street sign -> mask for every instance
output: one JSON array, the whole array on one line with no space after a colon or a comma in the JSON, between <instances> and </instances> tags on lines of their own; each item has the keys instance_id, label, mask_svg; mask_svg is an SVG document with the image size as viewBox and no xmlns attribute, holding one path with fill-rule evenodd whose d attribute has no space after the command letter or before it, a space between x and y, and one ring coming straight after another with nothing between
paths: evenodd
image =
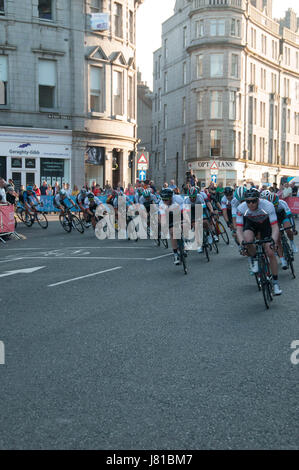
<instances>
[{"instance_id":1,"label":"street sign","mask_svg":"<svg viewBox=\"0 0 299 470\"><path fill-rule=\"evenodd\" d=\"M145 181L146 179L146 172L145 170L141 170L140 172L139 170L139 177L138 177L140 181Z\"/></svg>"},{"instance_id":2,"label":"street sign","mask_svg":"<svg viewBox=\"0 0 299 470\"><path fill-rule=\"evenodd\" d=\"M211 178L212 182L216 184L217 182L217 176L218 175L215 174L211 175Z\"/></svg>"},{"instance_id":3,"label":"street sign","mask_svg":"<svg viewBox=\"0 0 299 470\"><path fill-rule=\"evenodd\" d=\"M218 170L218 167L215 161L214 161L211 166L210 169L211 170Z\"/></svg>"},{"instance_id":4,"label":"street sign","mask_svg":"<svg viewBox=\"0 0 299 470\"><path fill-rule=\"evenodd\" d=\"M137 164L148 164L148 160L144 154L143 152L138 159Z\"/></svg>"},{"instance_id":5,"label":"street sign","mask_svg":"<svg viewBox=\"0 0 299 470\"><path fill-rule=\"evenodd\" d=\"M148 168L148 165L143 163L138 163L137 165L137 169L140 170L145 170L145 172Z\"/></svg>"}]
</instances>

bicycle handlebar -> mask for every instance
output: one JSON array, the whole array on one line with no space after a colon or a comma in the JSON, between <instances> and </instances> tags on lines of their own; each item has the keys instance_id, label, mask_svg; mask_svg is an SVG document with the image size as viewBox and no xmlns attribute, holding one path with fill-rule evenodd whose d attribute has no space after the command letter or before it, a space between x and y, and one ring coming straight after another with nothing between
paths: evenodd
<instances>
[{"instance_id":1,"label":"bicycle handlebar","mask_svg":"<svg viewBox=\"0 0 299 470\"><path fill-rule=\"evenodd\" d=\"M242 241L242 245L244 246L251 245L262 245L266 243L271 243L273 245L275 244L274 240L272 238L269 238L261 240L256 240L253 242L248 242Z\"/></svg>"}]
</instances>

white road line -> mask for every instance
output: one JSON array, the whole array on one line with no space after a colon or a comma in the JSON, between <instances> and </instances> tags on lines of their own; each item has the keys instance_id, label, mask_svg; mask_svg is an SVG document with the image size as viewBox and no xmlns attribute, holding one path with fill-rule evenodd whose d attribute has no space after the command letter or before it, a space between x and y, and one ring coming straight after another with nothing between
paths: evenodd
<instances>
[{"instance_id":1,"label":"white road line","mask_svg":"<svg viewBox=\"0 0 299 470\"><path fill-rule=\"evenodd\" d=\"M59 282L54 284L48 285L48 287L52 287L67 283L90 277L105 273L121 269L123 268L119 266L114 268L113 268L102 271L95 273L90 274L67 280Z\"/></svg>"},{"instance_id":2,"label":"white road line","mask_svg":"<svg viewBox=\"0 0 299 470\"><path fill-rule=\"evenodd\" d=\"M63 259L82 260L142 260L146 262L147 258L136 257L132 258L128 257L89 257L69 256L40 256L25 256L21 259L37 259L50 260L54 260L58 261Z\"/></svg>"},{"instance_id":3,"label":"white road line","mask_svg":"<svg viewBox=\"0 0 299 470\"><path fill-rule=\"evenodd\" d=\"M1 260L0 263L12 262L13 261L21 260L24 258L19 257L21 258L13 258L5 260Z\"/></svg>"},{"instance_id":4,"label":"white road line","mask_svg":"<svg viewBox=\"0 0 299 470\"><path fill-rule=\"evenodd\" d=\"M151 258L147 258L146 261L151 261L166 257L170 256L174 253L168 253L157 257Z\"/></svg>"},{"instance_id":5,"label":"white road line","mask_svg":"<svg viewBox=\"0 0 299 470\"><path fill-rule=\"evenodd\" d=\"M63 251L71 249L123 249L132 249L136 250L149 249L154 249L154 247L144 246L140 247L132 246L105 246L95 247L97 246L90 247L86 246L84 247L69 247L55 248L55 251ZM11 249L5 248L6 251L14 251L35 250L46 250L51 251L52 249L48 247L42 247L38 248L9 248Z\"/></svg>"}]
</instances>

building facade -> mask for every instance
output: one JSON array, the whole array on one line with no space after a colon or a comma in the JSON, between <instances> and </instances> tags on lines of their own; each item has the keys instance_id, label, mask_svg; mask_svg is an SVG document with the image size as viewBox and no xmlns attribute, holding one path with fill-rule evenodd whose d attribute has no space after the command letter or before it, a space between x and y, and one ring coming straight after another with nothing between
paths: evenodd
<instances>
[{"instance_id":1,"label":"building facade","mask_svg":"<svg viewBox=\"0 0 299 470\"><path fill-rule=\"evenodd\" d=\"M212 174L225 185L239 184L244 182L267 183L279 182L282 176L299 176L299 35L297 31L298 20L294 11L288 10L284 19L279 21L272 18L272 0L177 0L173 16L162 25L162 46L154 54L153 155L151 169L152 177L160 184L173 178L182 184L188 171L192 171L199 179L203 185L209 183Z\"/></svg>"},{"instance_id":2,"label":"building facade","mask_svg":"<svg viewBox=\"0 0 299 470\"><path fill-rule=\"evenodd\" d=\"M115 186L120 182L126 186L134 176L137 139L136 113L137 109L137 82L135 60L135 24L136 10L143 0L26 0L19 2L8 0L0 0L0 176L14 179L17 185L32 183L38 184L45 179L50 184L67 182L80 185L94 181L102 185L107 181Z\"/></svg>"},{"instance_id":3,"label":"building facade","mask_svg":"<svg viewBox=\"0 0 299 470\"><path fill-rule=\"evenodd\" d=\"M152 92L145 82L142 81L141 73L137 71L137 125L138 125L137 129L138 145L137 149L148 153L149 157L151 156L152 148Z\"/></svg>"}]
</instances>

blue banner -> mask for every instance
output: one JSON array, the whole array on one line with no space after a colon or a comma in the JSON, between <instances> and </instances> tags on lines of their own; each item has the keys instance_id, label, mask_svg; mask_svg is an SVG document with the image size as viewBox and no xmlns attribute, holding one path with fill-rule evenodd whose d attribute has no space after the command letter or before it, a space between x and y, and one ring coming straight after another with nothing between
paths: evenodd
<instances>
[{"instance_id":1,"label":"blue banner","mask_svg":"<svg viewBox=\"0 0 299 470\"><path fill-rule=\"evenodd\" d=\"M60 212L60 210L55 207L54 206L53 202L54 200L54 196L40 196L40 201L43 205L44 206L38 205L37 209L42 212ZM80 210L79 206L73 207L72 205L66 198L64 201L67 206L73 210L71 211L79 212ZM103 203L105 203L107 199L107 196L97 196L99 200ZM71 198L76 205L76 197L75 196L71 196ZM129 198L133 203L134 201L134 196L129 196ZM19 201L18 206L23 208L23 203L22 205Z\"/></svg>"}]
</instances>

